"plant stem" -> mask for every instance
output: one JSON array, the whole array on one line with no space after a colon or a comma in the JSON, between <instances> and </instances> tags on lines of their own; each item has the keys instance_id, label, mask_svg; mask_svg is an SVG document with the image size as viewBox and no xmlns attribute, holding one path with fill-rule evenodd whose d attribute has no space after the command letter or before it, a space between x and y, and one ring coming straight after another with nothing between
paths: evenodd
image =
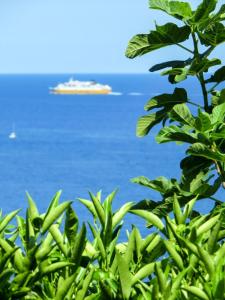
<instances>
[{"instance_id":1,"label":"plant stem","mask_svg":"<svg viewBox=\"0 0 225 300\"><path fill-rule=\"evenodd\" d=\"M187 103L188 103L199 108L203 108L201 109L205 108L200 105L194 102L188 100Z\"/></svg>"},{"instance_id":2,"label":"plant stem","mask_svg":"<svg viewBox=\"0 0 225 300\"><path fill-rule=\"evenodd\" d=\"M176 45L185 50L192 54L194 54L194 52L188 48L178 43L177 45L176 43Z\"/></svg>"},{"instance_id":3,"label":"plant stem","mask_svg":"<svg viewBox=\"0 0 225 300\"><path fill-rule=\"evenodd\" d=\"M205 83L205 81L204 77L203 72L200 72L198 76L197 74L197 77L200 83L202 91L204 103L204 108L206 112L210 112L208 102L208 95ZM194 32L192 32L192 36L194 47L194 56L199 64L201 60L201 58L198 49L198 42L197 40Z\"/></svg>"},{"instance_id":4,"label":"plant stem","mask_svg":"<svg viewBox=\"0 0 225 300\"><path fill-rule=\"evenodd\" d=\"M207 93L211 93L215 88L216 87L221 83L218 82L214 84L207 92Z\"/></svg>"},{"instance_id":5,"label":"plant stem","mask_svg":"<svg viewBox=\"0 0 225 300\"><path fill-rule=\"evenodd\" d=\"M222 201L217 199L214 197L211 196L208 198L220 204L224 203Z\"/></svg>"},{"instance_id":6,"label":"plant stem","mask_svg":"<svg viewBox=\"0 0 225 300\"><path fill-rule=\"evenodd\" d=\"M220 162L218 161L215 162L215 163L217 170L218 173L221 177L222 181L222 185L225 190L225 174L222 166Z\"/></svg>"},{"instance_id":7,"label":"plant stem","mask_svg":"<svg viewBox=\"0 0 225 300\"><path fill-rule=\"evenodd\" d=\"M203 95L204 103L204 108L206 112L210 112L208 102L208 95L205 83L205 81L204 76L202 71L197 77L200 83Z\"/></svg>"}]
</instances>

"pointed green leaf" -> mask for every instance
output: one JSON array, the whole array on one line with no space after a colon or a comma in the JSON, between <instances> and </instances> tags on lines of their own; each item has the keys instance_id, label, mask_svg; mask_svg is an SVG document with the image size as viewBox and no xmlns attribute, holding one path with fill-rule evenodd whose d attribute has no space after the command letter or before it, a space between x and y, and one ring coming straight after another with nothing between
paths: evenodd
<instances>
[{"instance_id":1,"label":"pointed green leaf","mask_svg":"<svg viewBox=\"0 0 225 300\"><path fill-rule=\"evenodd\" d=\"M69 243L71 244L69 245L73 245L74 243L77 232L78 226L79 225L78 218L71 206L70 205L67 209L66 213L65 226L65 233Z\"/></svg>"},{"instance_id":2,"label":"pointed green leaf","mask_svg":"<svg viewBox=\"0 0 225 300\"><path fill-rule=\"evenodd\" d=\"M82 254L85 248L86 242L86 227L84 223L83 222L82 227L79 233L76 237L73 249L72 257L75 264L79 264L82 256Z\"/></svg>"},{"instance_id":3,"label":"pointed green leaf","mask_svg":"<svg viewBox=\"0 0 225 300\"><path fill-rule=\"evenodd\" d=\"M130 296L131 292L132 280L132 276L129 269L129 264L117 251L116 253L116 257L118 266L119 274L120 281L123 298L124 300L128 300Z\"/></svg>"},{"instance_id":4,"label":"pointed green leaf","mask_svg":"<svg viewBox=\"0 0 225 300\"><path fill-rule=\"evenodd\" d=\"M186 286L181 288L183 289L189 293L190 294L199 298L199 299L206 300L210 300L210 299L205 292L201 289L197 287L193 286Z\"/></svg>"},{"instance_id":5,"label":"pointed green leaf","mask_svg":"<svg viewBox=\"0 0 225 300\"><path fill-rule=\"evenodd\" d=\"M154 214L148 211L140 210L131 210L130 212L139 216L145 219L148 223L149 224L150 224L161 230L165 229L164 228L164 225L160 219L159 217L158 217Z\"/></svg>"},{"instance_id":6,"label":"pointed green leaf","mask_svg":"<svg viewBox=\"0 0 225 300\"><path fill-rule=\"evenodd\" d=\"M102 205L99 199L96 197L91 193L89 193L90 196L95 209L97 215L99 220L103 227L105 226L105 213Z\"/></svg>"},{"instance_id":7,"label":"pointed green leaf","mask_svg":"<svg viewBox=\"0 0 225 300\"><path fill-rule=\"evenodd\" d=\"M133 202L129 202L127 203L126 203L119 209L114 213L112 220L112 227L113 229L121 222L123 218L126 214L131 208L133 206Z\"/></svg>"},{"instance_id":8,"label":"pointed green leaf","mask_svg":"<svg viewBox=\"0 0 225 300\"><path fill-rule=\"evenodd\" d=\"M71 205L72 201L67 201L63 203L57 206L58 207L51 208L45 216L44 220L43 221L42 230L42 234L44 234L49 228L62 214L67 208Z\"/></svg>"},{"instance_id":9,"label":"pointed green leaf","mask_svg":"<svg viewBox=\"0 0 225 300\"><path fill-rule=\"evenodd\" d=\"M3 218L0 222L0 233L4 230L12 219L17 215L20 210L19 208L18 210L16 210L10 213Z\"/></svg>"}]
</instances>

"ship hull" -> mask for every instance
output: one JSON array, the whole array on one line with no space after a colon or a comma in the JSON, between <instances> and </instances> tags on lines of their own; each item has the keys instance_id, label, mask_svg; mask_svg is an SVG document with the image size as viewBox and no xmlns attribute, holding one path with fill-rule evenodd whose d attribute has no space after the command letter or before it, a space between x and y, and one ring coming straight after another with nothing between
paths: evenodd
<instances>
[{"instance_id":1,"label":"ship hull","mask_svg":"<svg viewBox=\"0 0 225 300\"><path fill-rule=\"evenodd\" d=\"M59 89L61 90L57 89L53 89L51 92L55 94L74 94L83 95L87 94L91 95L98 94L109 94L112 92L109 90L73 90Z\"/></svg>"}]
</instances>

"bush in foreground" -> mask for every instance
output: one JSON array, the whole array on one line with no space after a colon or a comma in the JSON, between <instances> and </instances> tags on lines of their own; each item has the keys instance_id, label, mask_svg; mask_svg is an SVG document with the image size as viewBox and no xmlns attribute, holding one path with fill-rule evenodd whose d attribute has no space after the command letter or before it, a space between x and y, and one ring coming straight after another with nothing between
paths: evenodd
<instances>
[{"instance_id":1,"label":"bush in foreground","mask_svg":"<svg viewBox=\"0 0 225 300\"><path fill-rule=\"evenodd\" d=\"M115 195L115 191L102 202L100 192L95 196L90 193L90 200L84 199L79 199L93 216L92 222L79 226L78 217L71 206L71 202L59 203L60 191L53 199L46 213L40 214L32 198L28 195L29 206L24 220L16 210L2 218L0 224L0 299L50 299L54 300L73 299L79 300L102 299L137 299L141 300L162 299L168 300L195 299L224 299L225 295L225 242L224 208L220 207L214 214L194 216L193 211L196 198L189 201L181 210L178 200L174 197L173 208L174 218L167 216L162 220L156 215L150 212L133 208L132 203L127 203L115 212L112 211L112 202ZM146 237L142 237L138 228L133 225L126 242L121 243L117 241L123 225L123 218L128 212L137 215L147 221L148 228L154 226ZM14 218L18 221L16 226L11 224ZM91 234L87 235L86 226L90 229Z\"/></svg>"}]
</instances>

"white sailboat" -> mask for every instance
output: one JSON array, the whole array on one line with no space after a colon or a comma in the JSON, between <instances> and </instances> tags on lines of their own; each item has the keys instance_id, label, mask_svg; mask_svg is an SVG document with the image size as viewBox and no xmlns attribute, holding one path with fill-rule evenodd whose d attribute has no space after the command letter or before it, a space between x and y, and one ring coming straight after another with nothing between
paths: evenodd
<instances>
[{"instance_id":1,"label":"white sailboat","mask_svg":"<svg viewBox=\"0 0 225 300\"><path fill-rule=\"evenodd\" d=\"M10 138L8 139L16 139L16 133L14 123L13 125L13 129L11 133L10 133L8 137Z\"/></svg>"}]
</instances>

